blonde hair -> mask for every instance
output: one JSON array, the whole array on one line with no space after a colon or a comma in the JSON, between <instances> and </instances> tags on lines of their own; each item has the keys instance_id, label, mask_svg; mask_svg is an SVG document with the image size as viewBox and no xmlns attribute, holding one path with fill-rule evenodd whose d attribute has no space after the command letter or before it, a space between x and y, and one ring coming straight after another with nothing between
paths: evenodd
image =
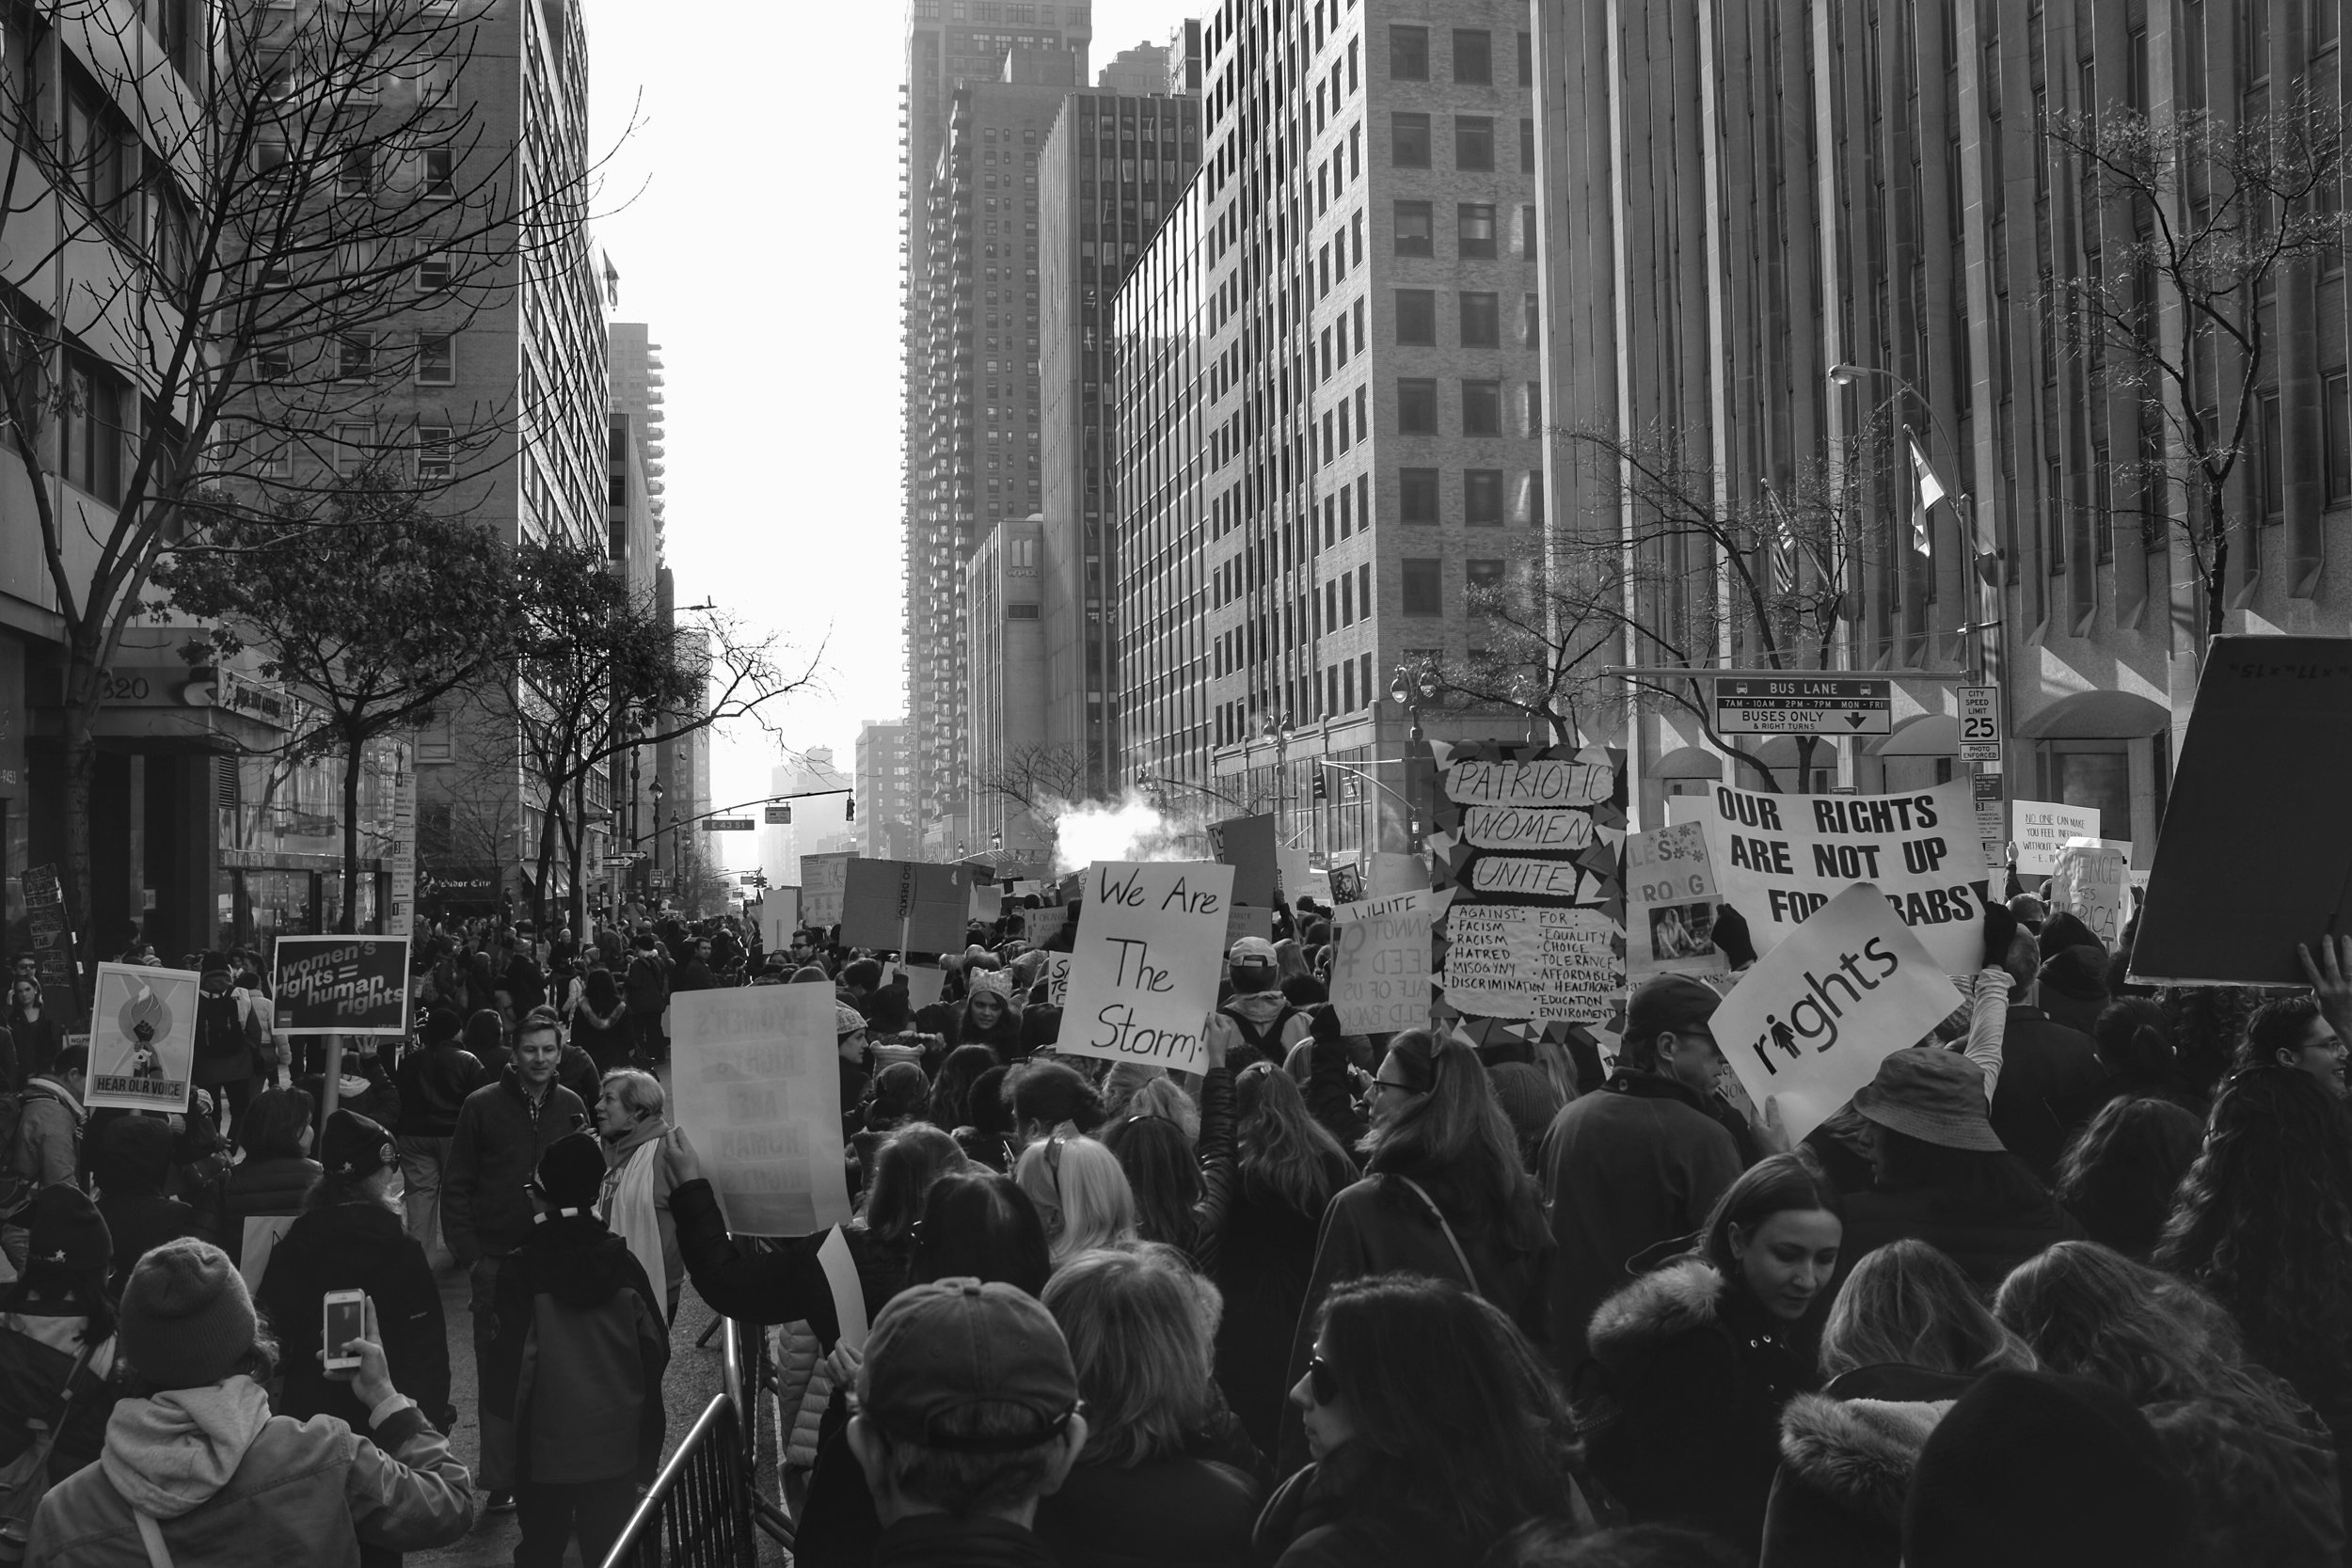
<instances>
[{"instance_id":1,"label":"blonde hair","mask_svg":"<svg viewBox=\"0 0 2352 1568\"><path fill-rule=\"evenodd\" d=\"M1114 1154L1099 1141L1072 1132L1058 1132L1027 1147L1017 1163L1014 1180L1034 1203L1044 1225L1051 1259L1057 1268L1075 1255L1094 1248L1125 1246L1137 1240L1137 1220L1129 1180Z\"/></svg>"},{"instance_id":2,"label":"blonde hair","mask_svg":"<svg viewBox=\"0 0 2352 1568\"><path fill-rule=\"evenodd\" d=\"M1194 1277L1172 1248L1144 1247L1132 1250L1089 1250L1073 1257L1048 1280L1042 1300L1068 1341L1089 1420L1084 1462L1128 1468L1183 1449L1188 1438L1206 1425L1213 1407L1213 1323Z\"/></svg>"},{"instance_id":3,"label":"blonde hair","mask_svg":"<svg viewBox=\"0 0 2352 1568\"><path fill-rule=\"evenodd\" d=\"M1993 1315L1957 1263L1927 1242L1906 1237L1867 1253L1857 1263L1834 1300L1822 1330L1819 1357L1823 1375L1833 1378L1861 1366L1900 1364L1949 1374L1977 1374L1998 1370L2036 1370L2037 1358L2024 1338Z\"/></svg>"}]
</instances>

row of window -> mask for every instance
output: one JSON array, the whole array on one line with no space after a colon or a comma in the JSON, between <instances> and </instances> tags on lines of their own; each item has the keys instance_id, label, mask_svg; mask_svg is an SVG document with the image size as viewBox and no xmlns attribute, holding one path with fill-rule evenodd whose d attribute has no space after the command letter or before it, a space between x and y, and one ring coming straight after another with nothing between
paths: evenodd
<instances>
[{"instance_id":1,"label":"row of window","mask_svg":"<svg viewBox=\"0 0 2352 1568\"><path fill-rule=\"evenodd\" d=\"M1438 347L1438 295L1437 290L1401 289L1394 292L1395 341L1400 346ZM1500 295L1491 292L1459 292L1456 296L1456 337L1460 347L1501 347ZM1519 338L1520 347L1539 347L1538 295L1529 293L1523 296Z\"/></svg>"},{"instance_id":2,"label":"row of window","mask_svg":"<svg viewBox=\"0 0 2352 1568\"><path fill-rule=\"evenodd\" d=\"M1497 169L1494 119L1485 116L1457 115L1454 117L1454 169L1466 172L1493 172ZM1391 164L1396 168L1426 169L1432 167L1432 118L1428 113L1394 111L1391 116ZM1523 118L1519 123L1519 171L1532 174L1535 166L1534 120Z\"/></svg>"},{"instance_id":3,"label":"row of window","mask_svg":"<svg viewBox=\"0 0 2352 1568\"><path fill-rule=\"evenodd\" d=\"M1506 471L1488 468L1461 469L1462 521L1469 526L1501 526L1511 519ZM1443 471L1434 467L1399 468L1399 520L1406 525L1434 526L1442 523ZM1522 514L1516 521L1540 521L1542 517L1542 470L1531 469L1521 477Z\"/></svg>"},{"instance_id":4,"label":"row of window","mask_svg":"<svg viewBox=\"0 0 2352 1568\"><path fill-rule=\"evenodd\" d=\"M1459 434L1468 436L1498 436L1505 435L1502 380L1467 377L1458 383ZM1440 435L1438 384L1436 378L1406 377L1397 381L1398 433L1402 435ZM1529 406L1532 427L1540 428L1540 394L1529 384L1532 401Z\"/></svg>"},{"instance_id":5,"label":"row of window","mask_svg":"<svg viewBox=\"0 0 2352 1568\"><path fill-rule=\"evenodd\" d=\"M1492 35L1487 29L1451 29L1451 80L1461 85L1492 85L1494 80ZM1431 29L1423 25L1396 24L1390 26L1390 76L1396 81L1428 81L1431 74ZM1523 32L1517 34L1518 84L1524 87L1533 86L1532 35Z\"/></svg>"},{"instance_id":6,"label":"row of window","mask_svg":"<svg viewBox=\"0 0 2352 1568\"><path fill-rule=\"evenodd\" d=\"M1444 563L1442 558L1404 558L1400 562L1401 613L1409 616L1438 616L1443 614ZM1464 562L1464 606L1466 613L1475 618L1490 613L1494 599L1507 585L1508 562L1502 559L1470 559Z\"/></svg>"},{"instance_id":7,"label":"row of window","mask_svg":"<svg viewBox=\"0 0 2352 1568\"><path fill-rule=\"evenodd\" d=\"M1397 200L1393 205L1393 253L1400 257L1435 258L1435 204L1425 200ZM1491 260L1500 257L1496 206L1491 203L1461 203L1456 206L1456 258L1462 260ZM1536 260L1538 242L1534 206L1531 203L1520 207L1520 252L1530 261Z\"/></svg>"},{"instance_id":8,"label":"row of window","mask_svg":"<svg viewBox=\"0 0 2352 1568\"><path fill-rule=\"evenodd\" d=\"M447 386L455 383L457 355L453 334L420 335L415 341L411 372L416 385ZM335 380L369 380L379 374L379 341L373 332L356 331L336 336L332 348ZM293 353L287 345L266 345L257 350L257 372L262 381L283 381L294 377Z\"/></svg>"}]
</instances>

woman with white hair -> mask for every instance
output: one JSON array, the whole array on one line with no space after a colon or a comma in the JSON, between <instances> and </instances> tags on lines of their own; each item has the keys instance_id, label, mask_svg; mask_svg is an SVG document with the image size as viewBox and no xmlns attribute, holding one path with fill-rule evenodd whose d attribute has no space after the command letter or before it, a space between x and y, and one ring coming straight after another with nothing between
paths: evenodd
<instances>
[{"instance_id":1,"label":"woman with white hair","mask_svg":"<svg viewBox=\"0 0 2352 1568\"><path fill-rule=\"evenodd\" d=\"M1138 1240L1136 1213L1130 1182L1117 1157L1100 1141L1074 1133L1056 1132L1027 1147L1015 1168L1015 1180L1035 1205L1044 1224L1051 1257L1056 1268L1078 1254L1094 1248L1129 1246Z\"/></svg>"},{"instance_id":2,"label":"woman with white hair","mask_svg":"<svg viewBox=\"0 0 2352 1568\"><path fill-rule=\"evenodd\" d=\"M662 1136L667 1131L664 1089L650 1072L624 1067L602 1075L596 1115L608 1165L598 1207L609 1227L625 1241L643 1267L670 1321L675 1321L685 1274L671 1207L674 1177L660 1154Z\"/></svg>"}]
</instances>

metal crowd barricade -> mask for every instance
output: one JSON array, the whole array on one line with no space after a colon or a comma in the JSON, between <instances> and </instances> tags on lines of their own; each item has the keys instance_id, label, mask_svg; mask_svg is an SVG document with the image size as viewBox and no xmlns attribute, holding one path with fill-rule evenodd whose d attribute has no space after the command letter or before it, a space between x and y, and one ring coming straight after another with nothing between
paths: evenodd
<instances>
[{"instance_id":1,"label":"metal crowd barricade","mask_svg":"<svg viewBox=\"0 0 2352 1568\"><path fill-rule=\"evenodd\" d=\"M602 1568L756 1568L755 1513L738 1420L734 1388L714 1397L661 1471L602 1564Z\"/></svg>"}]
</instances>

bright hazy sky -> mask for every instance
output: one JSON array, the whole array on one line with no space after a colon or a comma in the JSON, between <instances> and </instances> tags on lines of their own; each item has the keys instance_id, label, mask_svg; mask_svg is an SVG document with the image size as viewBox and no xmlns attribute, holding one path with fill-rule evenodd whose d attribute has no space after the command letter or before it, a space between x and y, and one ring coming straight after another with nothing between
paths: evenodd
<instances>
[{"instance_id":1,"label":"bright hazy sky","mask_svg":"<svg viewBox=\"0 0 2352 1568\"><path fill-rule=\"evenodd\" d=\"M665 361L667 552L681 605L713 599L752 626L782 635L806 655L824 643L820 690L793 700L771 719L793 749L830 746L848 771L860 721L901 713L898 87L902 68L903 0L679 0L657 9L642 0L586 0L594 149L612 150L596 239L620 271L619 320L646 322ZM1089 72L1136 41L1158 40L1205 0L1094 0ZM714 807L766 794L778 743L747 722L714 743ZM753 864L758 833L717 835L738 865Z\"/></svg>"}]
</instances>

